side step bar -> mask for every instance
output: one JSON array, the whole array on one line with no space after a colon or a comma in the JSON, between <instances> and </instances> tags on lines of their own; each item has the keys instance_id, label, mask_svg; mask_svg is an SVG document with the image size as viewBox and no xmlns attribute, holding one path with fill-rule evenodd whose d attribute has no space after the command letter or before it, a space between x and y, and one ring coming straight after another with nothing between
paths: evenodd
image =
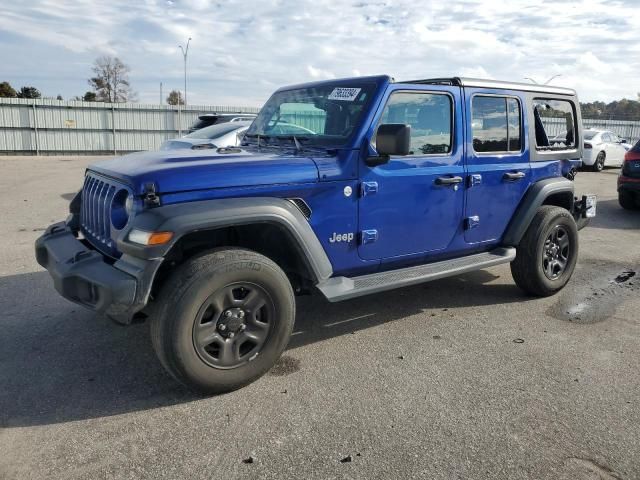
<instances>
[{"instance_id":1,"label":"side step bar","mask_svg":"<svg viewBox=\"0 0 640 480\"><path fill-rule=\"evenodd\" d=\"M498 248L489 252L478 254L417 266L384 272L370 274L352 278L344 277L333 277L318 285L318 288L330 302L335 302L378 292L421 283L448 277L505 263L509 263L515 259L516 253L515 248Z\"/></svg>"}]
</instances>

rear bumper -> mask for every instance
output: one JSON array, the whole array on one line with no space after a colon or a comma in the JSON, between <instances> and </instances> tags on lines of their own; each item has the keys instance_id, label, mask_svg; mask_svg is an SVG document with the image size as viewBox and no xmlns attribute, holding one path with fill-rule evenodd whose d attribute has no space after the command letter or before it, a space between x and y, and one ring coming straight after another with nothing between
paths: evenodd
<instances>
[{"instance_id":1,"label":"rear bumper","mask_svg":"<svg viewBox=\"0 0 640 480\"><path fill-rule=\"evenodd\" d=\"M594 152L594 150L592 149L583 149L583 151L582 162L584 166L591 166L595 163L595 159L599 150Z\"/></svg>"},{"instance_id":2,"label":"rear bumper","mask_svg":"<svg viewBox=\"0 0 640 480\"><path fill-rule=\"evenodd\" d=\"M637 192L640 193L640 178L628 177L622 175L618 177L618 189L617 187L618 192L625 191Z\"/></svg>"},{"instance_id":3,"label":"rear bumper","mask_svg":"<svg viewBox=\"0 0 640 480\"><path fill-rule=\"evenodd\" d=\"M131 323L134 314L141 310L147 303L153 279L162 259L144 260L125 255L113 264L102 254L94 249L87 243L78 239L69 224L61 222L50 226L42 236L37 239L35 246L36 259L51 275L56 290L66 299L108 316L117 322L126 324Z\"/></svg>"}]
</instances>

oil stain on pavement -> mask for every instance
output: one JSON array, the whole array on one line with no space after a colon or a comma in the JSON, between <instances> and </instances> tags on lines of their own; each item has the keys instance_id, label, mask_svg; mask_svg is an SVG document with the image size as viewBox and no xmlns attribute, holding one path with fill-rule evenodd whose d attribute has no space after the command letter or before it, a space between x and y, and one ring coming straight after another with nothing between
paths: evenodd
<instances>
[{"instance_id":1,"label":"oil stain on pavement","mask_svg":"<svg viewBox=\"0 0 640 480\"><path fill-rule=\"evenodd\" d=\"M270 370L269 375L274 376L285 376L296 372L300 370L300 361L293 357L287 355L283 355L278 361L272 369Z\"/></svg>"},{"instance_id":2,"label":"oil stain on pavement","mask_svg":"<svg viewBox=\"0 0 640 480\"><path fill-rule=\"evenodd\" d=\"M629 299L637 295L640 290L640 280L634 278L639 268L616 264L596 262L584 262L582 271L577 270L567 286L559 295L558 301L550 307L547 313L557 319L579 323L594 323L604 321L614 315L617 307Z\"/></svg>"}]
</instances>

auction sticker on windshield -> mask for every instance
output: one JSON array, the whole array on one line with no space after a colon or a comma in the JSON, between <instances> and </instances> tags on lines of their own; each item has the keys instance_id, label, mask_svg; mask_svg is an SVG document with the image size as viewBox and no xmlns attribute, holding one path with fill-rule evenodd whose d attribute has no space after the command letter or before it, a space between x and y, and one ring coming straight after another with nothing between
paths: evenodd
<instances>
[{"instance_id":1,"label":"auction sticker on windshield","mask_svg":"<svg viewBox=\"0 0 640 480\"><path fill-rule=\"evenodd\" d=\"M327 98L330 100L354 101L360 92L362 88L352 88L336 87Z\"/></svg>"}]
</instances>

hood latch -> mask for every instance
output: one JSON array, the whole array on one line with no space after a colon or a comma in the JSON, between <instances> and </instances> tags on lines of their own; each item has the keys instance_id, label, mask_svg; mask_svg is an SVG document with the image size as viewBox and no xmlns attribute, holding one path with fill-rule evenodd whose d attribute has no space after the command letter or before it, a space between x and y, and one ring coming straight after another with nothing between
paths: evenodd
<instances>
[{"instance_id":1,"label":"hood latch","mask_svg":"<svg viewBox=\"0 0 640 480\"><path fill-rule=\"evenodd\" d=\"M160 206L160 198L157 194L156 185L152 182L144 184L143 199L145 207L151 208Z\"/></svg>"}]
</instances>

